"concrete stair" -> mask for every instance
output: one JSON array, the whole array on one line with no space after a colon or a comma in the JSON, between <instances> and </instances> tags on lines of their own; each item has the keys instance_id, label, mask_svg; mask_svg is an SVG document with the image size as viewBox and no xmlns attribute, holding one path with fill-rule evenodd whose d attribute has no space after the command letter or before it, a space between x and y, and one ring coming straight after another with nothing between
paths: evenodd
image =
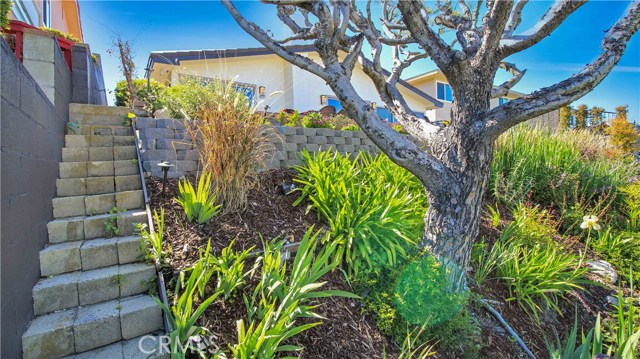
<instances>
[{"instance_id":1,"label":"concrete stair","mask_svg":"<svg viewBox=\"0 0 640 359\"><path fill-rule=\"evenodd\" d=\"M71 122L76 122L76 134L66 135L60 166L60 177L56 184L58 197L53 199L53 220L48 223L49 243L40 253L41 280L33 287L34 312L35 318L23 335L23 358L158 358L163 356L139 352L138 341L142 336L161 330L163 326L161 309L147 292L157 290L155 266L145 264L136 225L147 221L133 134L124 117L129 110L120 108L71 104L70 109Z\"/></svg>"}]
</instances>

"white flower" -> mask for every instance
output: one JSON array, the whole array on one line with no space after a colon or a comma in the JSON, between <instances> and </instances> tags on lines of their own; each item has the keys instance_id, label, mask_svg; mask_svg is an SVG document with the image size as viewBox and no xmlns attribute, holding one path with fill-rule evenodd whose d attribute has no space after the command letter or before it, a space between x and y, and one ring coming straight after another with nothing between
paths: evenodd
<instances>
[{"instance_id":1,"label":"white flower","mask_svg":"<svg viewBox=\"0 0 640 359\"><path fill-rule=\"evenodd\" d=\"M598 217L593 215L588 215L583 217L583 221L580 226L583 229L592 229L597 231L601 229L601 226L597 223L598 221Z\"/></svg>"}]
</instances>

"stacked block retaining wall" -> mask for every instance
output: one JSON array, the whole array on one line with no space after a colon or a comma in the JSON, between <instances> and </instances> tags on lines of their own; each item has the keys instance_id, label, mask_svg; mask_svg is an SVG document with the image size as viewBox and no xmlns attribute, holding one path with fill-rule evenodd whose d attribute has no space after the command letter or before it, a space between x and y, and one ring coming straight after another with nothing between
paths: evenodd
<instances>
[{"instance_id":1,"label":"stacked block retaining wall","mask_svg":"<svg viewBox=\"0 0 640 359\"><path fill-rule=\"evenodd\" d=\"M142 144L142 157L144 170L154 176L161 176L162 173L158 164L163 161L168 161L174 165L169 172L170 177L177 177L198 172L198 152L194 147L183 120L168 119L136 118L137 126ZM332 148L342 153L353 153L364 151L375 153L379 151L370 139L361 131L344 131L322 128L308 128L277 126L271 126L267 129L273 149L267 161L267 169L274 169L285 168L298 163L297 153L305 149L312 151L321 151Z\"/></svg>"}]
</instances>

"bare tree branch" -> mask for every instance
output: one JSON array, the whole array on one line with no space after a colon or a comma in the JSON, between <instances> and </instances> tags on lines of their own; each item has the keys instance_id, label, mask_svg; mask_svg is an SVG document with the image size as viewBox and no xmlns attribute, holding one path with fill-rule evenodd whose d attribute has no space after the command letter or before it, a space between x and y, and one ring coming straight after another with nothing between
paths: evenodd
<instances>
[{"instance_id":1,"label":"bare tree branch","mask_svg":"<svg viewBox=\"0 0 640 359\"><path fill-rule=\"evenodd\" d=\"M525 5L527 4L528 0L517 0L511 11L505 30L503 34L503 38L511 36L517 27L521 22L522 11Z\"/></svg>"},{"instance_id":2,"label":"bare tree branch","mask_svg":"<svg viewBox=\"0 0 640 359\"><path fill-rule=\"evenodd\" d=\"M528 30L517 35L503 36L500 42L500 50L502 59L514 53L519 52L536 44L555 30L565 19L586 2L586 0L557 0L534 26Z\"/></svg>"},{"instance_id":3,"label":"bare tree branch","mask_svg":"<svg viewBox=\"0 0 640 359\"><path fill-rule=\"evenodd\" d=\"M499 67L511 73L512 77L510 80L506 81L502 84L492 89L491 97L493 98L503 96L507 94L509 90L519 82L526 72L526 70L519 70L514 64L506 62L502 62Z\"/></svg>"},{"instance_id":4,"label":"bare tree branch","mask_svg":"<svg viewBox=\"0 0 640 359\"><path fill-rule=\"evenodd\" d=\"M494 54L499 45L500 39L506 25L511 8L511 2L507 1L494 1L487 4L489 8L483 19L482 37L479 48L476 54L476 60L490 63L494 56L490 56L489 54Z\"/></svg>"},{"instance_id":5,"label":"bare tree branch","mask_svg":"<svg viewBox=\"0 0 640 359\"><path fill-rule=\"evenodd\" d=\"M608 31L603 40L602 45L604 52L593 62L584 67L581 72L555 85L547 87L493 109L487 114L484 135L488 138L495 138L508 129L520 123L537 116L559 108L585 95L601 82L621 58L627 46L629 39L636 33L640 26L640 2L636 1L629 6L625 15L617 21L615 25Z\"/></svg>"},{"instance_id":6,"label":"bare tree branch","mask_svg":"<svg viewBox=\"0 0 640 359\"><path fill-rule=\"evenodd\" d=\"M284 47L277 43L261 28L257 25L245 19L238 11L231 0L221 0L222 3L235 20L244 30L255 38L267 48L287 61L293 63L297 66L306 70L326 80L328 79L325 69L311 59L289 51Z\"/></svg>"},{"instance_id":7,"label":"bare tree branch","mask_svg":"<svg viewBox=\"0 0 640 359\"><path fill-rule=\"evenodd\" d=\"M456 51L446 44L442 38L433 31L423 16L424 9L421 2L413 0L398 1L398 8L401 12L404 23L412 35L418 42L423 49L428 53L430 58L435 62L437 66L445 72L456 56L461 57L465 57L465 55Z\"/></svg>"},{"instance_id":8,"label":"bare tree branch","mask_svg":"<svg viewBox=\"0 0 640 359\"><path fill-rule=\"evenodd\" d=\"M390 127L387 123L378 116L374 109L359 96L348 78L343 74L339 68L334 68L335 64L327 64L328 69L332 76L332 80L329 84L343 106L351 115L356 114L354 120L373 142L393 161L406 168L423 180L424 187L436 194L449 184L454 183L455 179L448 168L431 154L425 152L416 144ZM430 125L424 121L422 122L436 130L436 126Z\"/></svg>"}]
</instances>

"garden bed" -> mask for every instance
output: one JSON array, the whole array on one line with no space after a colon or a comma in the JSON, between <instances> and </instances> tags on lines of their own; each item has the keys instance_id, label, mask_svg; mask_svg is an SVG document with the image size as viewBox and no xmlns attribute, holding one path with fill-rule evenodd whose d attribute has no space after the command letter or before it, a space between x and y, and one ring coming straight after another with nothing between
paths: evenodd
<instances>
[{"instance_id":1,"label":"garden bed","mask_svg":"<svg viewBox=\"0 0 640 359\"><path fill-rule=\"evenodd\" d=\"M162 197L162 179L148 176L146 183L151 201L151 209L165 208L165 241L173 249L163 270L168 284L168 294L172 294L175 287L174 279L179 271L189 267L198 260L200 251L205 249L210 237L212 250L216 254L235 240L233 249L244 250L253 247L257 250L262 249L262 239L284 238L293 243L299 241L311 225L318 229L325 229L324 223L318 219L314 210L306 211L306 205L293 206L296 195L283 195L279 185L292 182L293 170L271 170L261 174L259 187L249 192L247 209L241 213L222 214L206 224L198 225L187 222L182 209L175 199L179 194L178 179L168 179L165 198ZM293 354L309 359L332 358L382 358L384 352L391 358L395 357L396 348L376 327L370 317L363 313L357 300L340 297L328 297L317 301L317 313L326 318L321 325L297 335L290 344L301 345L305 350ZM245 307L240 295L235 301L216 301L199 320L199 324L208 329L217 337L220 343L233 343L237 340L236 320L245 319ZM343 272L336 270L323 277L327 289L351 290L344 277ZM254 286L249 282L242 292L249 296Z\"/></svg>"},{"instance_id":2,"label":"garden bed","mask_svg":"<svg viewBox=\"0 0 640 359\"><path fill-rule=\"evenodd\" d=\"M151 177L147 178L147 186L150 196L152 209L165 208L165 241L173 249L163 270L168 283L168 293L173 293L176 275L196 262L210 237L213 254L217 254L233 241L235 250L244 250L253 247L259 251L262 247L262 239L283 238L292 243L299 241L311 225L317 230L326 230L327 226L312 209L307 212L307 204L293 205L298 193L283 195L280 185L292 183L295 172L288 170L272 170L261 174L258 188L251 190L248 195L248 205L244 212L217 215L211 222L201 225L187 222L182 209L175 199L179 193L176 179L168 180L166 197L162 198L162 180ZM386 354L390 358L397 357L398 347L376 327L375 319L364 310L359 300L340 297L328 297L315 301L317 313L325 318L320 325L297 335L286 343L303 346L304 350L289 354L305 358L381 358ZM545 339L555 341L555 333L563 335L572 329L577 311L579 328L592 328L598 312L612 309L605 298L615 292L616 287L589 285L577 295L570 294L570 301L560 301L561 316L550 310L546 312L540 325L536 324L516 302L504 302L509 295L508 288L504 282L490 278L481 286L471 286L471 290L478 296L486 299L516 331L532 351L540 358L549 356ZM468 312L477 321L481 331L479 341L481 356L489 358L527 358L524 353L496 320L473 299ZM234 299L226 301L218 299L197 322L209 330L223 347L237 340L236 320L247 320L241 294L237 294ZM328 283L325 288L353 291L341 270L334 270L322 279ZM483 218L480 235L493 244L502 231L494 227L488 218ZM459 358L459 353L439 350L434 358ZM577 251L585 247L576 239L573 243L563 243L568 250ZM250 296L255 284L247 282L241 293ZM511 221L508 210L504 208L504 222ZM589 252L588 257L598 258L595 253Z\"/></svg>"}]
</instances>

